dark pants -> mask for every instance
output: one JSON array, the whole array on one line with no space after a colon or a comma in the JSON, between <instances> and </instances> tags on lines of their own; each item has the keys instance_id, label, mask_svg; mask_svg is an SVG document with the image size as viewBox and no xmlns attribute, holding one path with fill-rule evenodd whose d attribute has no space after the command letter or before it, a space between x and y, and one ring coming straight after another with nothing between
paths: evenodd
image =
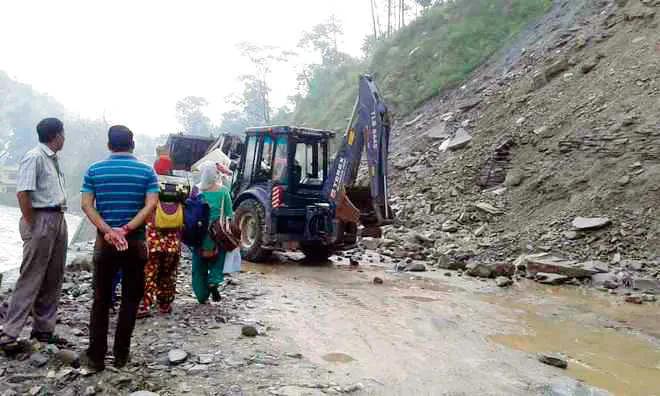
<instances>
[{"instance_id":1,"label":"dark pants","mask_svg":"<svg viewBox=\"0 0 660 396\"><path fill-rule=\"evenodd\" d=\"M123 271L121 303L115 337L113 352L115 359L127 359L130 352L130 341L135 324L138 307L144 293L144 267L147 260L147 249L144 241L129 241L128 251L118 252L113 246L104 241L102 237L97 237L94 255L94 299L90 322L90 342L87 354L90 360L98 365L102 365L107 351L107 341L109 321L109 311L112 305L112 292L113 280L118 271Z\"/></svg>"}]
</instances>

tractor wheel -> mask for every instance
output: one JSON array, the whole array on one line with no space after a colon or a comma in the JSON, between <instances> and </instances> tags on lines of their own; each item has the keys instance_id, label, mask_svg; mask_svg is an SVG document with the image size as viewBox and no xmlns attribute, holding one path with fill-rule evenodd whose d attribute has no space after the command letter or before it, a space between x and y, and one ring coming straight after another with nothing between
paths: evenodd
<instances>
[{"instance_id":1,"label":"tractor wheel","mask_svg":"<svg viewBox=\"0 0 660 396\"><path fill-rule=\"evenodd\" d=\"M304 244L299 247L305 255L306 261L321 262L325 262L332 255L332 251L329 246L326 246L318 244Z\"/></svg>"},{"instance_id":2,"label":"tractor wheel","mask_svg":"<svg viewBox=\"0 0 660 396\"><path fill-rule=\"evenodd\" d=\"M265 211L262 205L257 201L253 199L247 199L240 203L239 207L235 210L235 217L239 228L241 232L240 247L242 257L249 261L258 262L264 261L269 258L272 252L271 250L263 248L263 244L265 232Z\"/></svg>"}]
</instances>

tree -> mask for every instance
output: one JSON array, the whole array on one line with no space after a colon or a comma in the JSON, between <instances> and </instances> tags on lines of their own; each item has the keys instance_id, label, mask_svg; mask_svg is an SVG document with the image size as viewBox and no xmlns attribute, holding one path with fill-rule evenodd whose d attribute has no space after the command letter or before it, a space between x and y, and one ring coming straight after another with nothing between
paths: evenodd
<instances>
[{"instance_id":1,"label":"tree","mask_svg":"<svg viewBox=\"0 0 660 396\"><path fill-rule=\"evenodd\" d=\"M211 121L204 113L204 108L208 105L208 101L204 98L195 96L188 96L177 102L176 109L177 119L181 125L185 133L195 135L205 136L213 134L213 127Z\"/></svg>"},{"instance_id":2,"label":"tree","mask_svg":"<svg viewBox=\"0 0 660 396\"><path fill-rule=\"evenodd\" d=\"M328 65L341 63L345 56L340 52L338 42L343 33L343 28L341 24L333 14L327 21L313 26L311 30L303 33L298 45L299 48L316 51L320 54L322 63Z\"/></svg>"}]
</instances>

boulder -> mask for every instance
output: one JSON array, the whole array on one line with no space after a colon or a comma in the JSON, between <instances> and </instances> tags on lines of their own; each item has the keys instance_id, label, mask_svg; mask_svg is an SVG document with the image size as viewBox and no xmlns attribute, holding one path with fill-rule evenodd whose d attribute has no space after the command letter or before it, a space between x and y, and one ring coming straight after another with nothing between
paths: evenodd
<instances>
[{"instance_id":1,"label":"boulder","mask_svg":"<svg viewBox=\"0 0 660 396\"><path fill-rule=\"evenodd\" d=\"M583 267L582 265L570 260L566 260L549 255L544 254L542 255L532 255L525 258L527 273L533 276L537 273L556 274L563 275L572 278L586 278L600 272L593 269Z\"/></svg>"},{"instance_id":2,"label":"boulder","mask_svg":"<svg viewBox=\"0 0 660 396\"><path fill-rule=\"evenodd\" d=\"M538 272L534 275L534 279L538 282L543 284L554 285L558 285L566 283L570 278L566 276L558 274Z\"/></svg>"},{"instance_id":3,"label":"boulder","mask_svg":"<svg viewBox=\"0 0 660 396\"><path fill-rule=\"evenodd\" d=\"M174 349L169 351L168 356L169 363L174 365L182 363L188 358L188 354L186 351L179 349Z\"/></svg>"},{"instance_id":4,"label":"boulder","mask_svg":"<svg viewBox=\"0 0 660 396\"><path fill-rule=\"evenodd\" d=\"M505 213L500 209L488 203L484 202L479 202L474 204L474 207L478 209L493 215L497 215Z\"/></svg>"},{"instance_id":5,"label":"boulder","mask_svg":"<svg viewBox=\"0 0 660 396\"><path fill-rule=\"evenodd\" d=\"M255 326L249 325L244 325L241 330L241 334L246 337L255 337L258 335L258 331Z\"/></svg>"},{"instance_id":6,"label":"boulder","mask_svg":"<svg viewBox=\"0 0 660 396\"><path fill-rule=\"evenodd\" d=\"M568 366L568 362L562 357L555 354L538 354L538 360L542 363L563 369L566 369Z\"/></svg>"},{"instance_id":7,"label":"boulder","mask_svg":"<svg viewBox=\"0 0 660 396\"><path fill-rule=\"evenodd\" d=\"M466 267L466 263L463 261L453 259L445 254L442 254L437 257L436 267L443 269L452 270L464 270Z\"/></svg>"},{"instance_id":8,"label":"boulder","mask_svg":"<svg viewBox=\"0 0 660 396\"><path fill-rule=\"evenodd\" d=\"M609 271L609 266L607 263L597 260L592 260L581 263L580 264L581 267L587 270L592 270L598 273L608 273Z\"/></svg>"},{"instance_id":9,"label":"boulder","mask_svg":"<svg viewBox=\"0 0 660 396\"><path fill-rule=\"evenodd\" d=\"M457 150L464 147L468 145L472 139L472 136L463 128L459 128L451 139L450 138L447 145L447 149L452 150Z\"/></svg>"},{"instance_id":10,"label":"boulder","mask_svg":"<svg viewBox=\"0 0 660 396\"><path fill-rule=\"evenodd\" d=\"M610 290L615 289L619 287L619 281L617 276L613 273L597 273L591 277L593 287L603 287Z\"/></svg>"},{"instance_id":11,"label":"boulder","mask_svg":"<svg viewBox=\"0 0 660 396\"><path fill-rule=\"evenodd\" d=\"M426 266L424 263L418 262L414 262L405 266L404 270L410 272L425 272L426 270Z\"/></svg>"},{"instance_id":12,"label":"boulder","mask_svg":"<svg viewBox=\"0 0 660 396\"><path fill-rule=\"evenodd\" d=\"M433 126L426 132L426 136L430 138L431 139L445 139L449 137L450 135L449 131L447 129L447 125L445 122L441 122Z\"/></svg>"},{"instance_id":13,"label":"boulder","mask_svg":"<svg viewBox=\"0 0 660 396\"><path fill-rule=\"evenodd\" d=\"M512 285L513 284L513 280L509 278L500 276L495 279L496 285L499 287L507 287Z\"/></svg>"},{"instance_id":14,"label":"boulder","mask_svg":"<svg viewBox=\"0 0 660 396\"><path fill-rule=\"evenodd\" d=\"M577 217L572 221L572 226L577 230L593 230L602 228L608 226L611 222L610 218L603 217L587 218L581 217Z\"/></svg>"},{"instance_id":15,"label":"boulder","mask_svg":"<svg viewBox=\"0 0 660 396\"><path fill-rule=\"evenodd\" d=\"M625 302L635 304L642 304L644 301L644 299L642 295L631 295L625 297Z\"/></svg>"},{"instance_id":16,"label":"boulder","mask_svg":"<svg viewBox=\"0 0 660 396\"><path fill-rule=\"evenodd\" d=\"M467 274L471 276L483 278L510 277L514 275L515 271L515 265L508 263L492 263L474 262L474 261L467 264L466 268Z\"/></svg>"},{"instance_id":17,"label":"boulder","mask_svg":"<svg viewBox=\"0 0 660 396\"><path fill-rule=\"evenodd\" d=\"M44 366L48 363L49 359L46 355L39 353L33 353L30 357L30 364L35 367L39 368Z\"/></svg>"}]
</instances>

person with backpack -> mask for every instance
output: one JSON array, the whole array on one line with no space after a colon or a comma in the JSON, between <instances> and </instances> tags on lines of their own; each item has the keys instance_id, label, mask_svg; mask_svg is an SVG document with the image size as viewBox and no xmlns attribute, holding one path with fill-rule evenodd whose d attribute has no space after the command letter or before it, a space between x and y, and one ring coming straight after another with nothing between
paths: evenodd
<instances>
[{"instance_id":1,"label":"person with backpack","mask_svg":"<svg viewBox=\"0 0 660 396\"><path fill-rule=\"evenodd\" d=\"M161 187L160 200L154 212L148 219L146 224L148 255L148 259L145 269L145 287L143 300L138 312L138 318L144 318L150 315L151 310L157 303L159 312L164 315L172 312L172 304L175 298L177 273L181 254L182 229L184 224L183 206L178 195L171 196ZM158 175L166 175L170 173L168 169L157 166L162 158L154 164L154 169ZM169 185L164 182L160 185ZM174 186L174 190L178 187Z\"/></svg>"},{"instance_id":2,"label":"person with backpack","mask_svg":"<svg viewBox=\"0 0 660 396\"><path fill-rule=\"evenodd\" d=\"M221 249L207 232L199 245L193 248L192 273L192 284L194 293L199 303L206 303L210 297L216 302L220 300L219 287L224 283L224 262L226 252ZM222 217L229 218L233 216L232 202L228 188L220 184L220 174L215 163L208 162L201 165L201 182L195 187L200 191L197 198L202 200L208 205L209 213L206 227Z\"/></svg>"}]
</instances>

